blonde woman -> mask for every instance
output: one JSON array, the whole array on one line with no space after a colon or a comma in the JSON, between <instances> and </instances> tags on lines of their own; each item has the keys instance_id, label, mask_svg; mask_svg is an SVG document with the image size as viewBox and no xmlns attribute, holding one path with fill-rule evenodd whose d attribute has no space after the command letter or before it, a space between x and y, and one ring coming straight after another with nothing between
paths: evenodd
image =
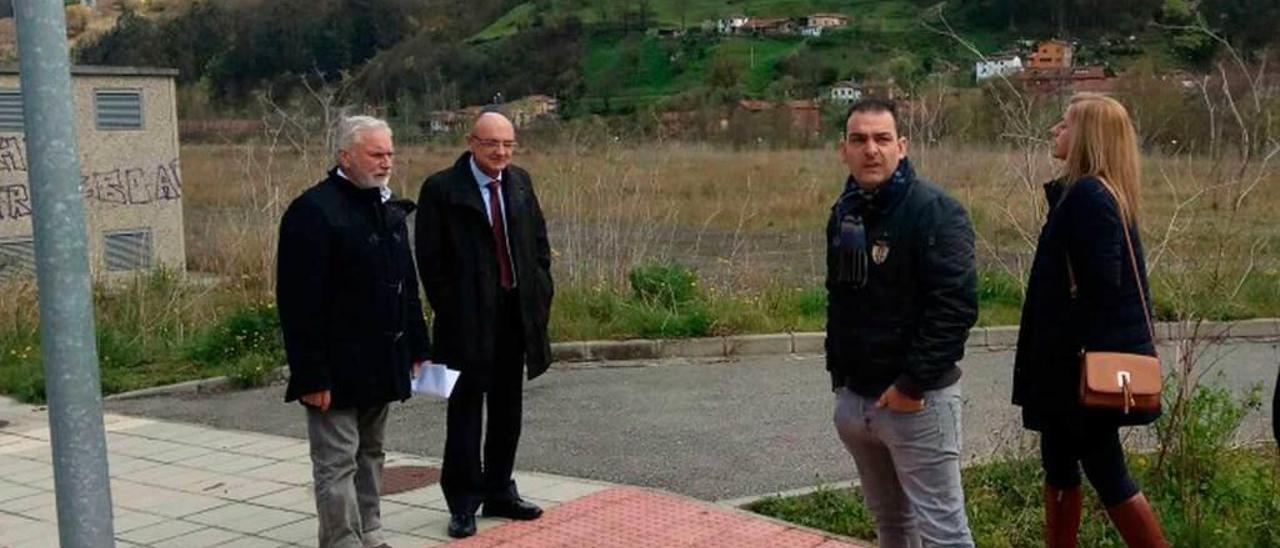
<instances>
[{"instance_id":1,"label":"blonde woman","mask_svg":"<svg viewBox=\"0 0 1280 548\"><path fill-rule=\"evenodd\" d=\"M1140 159L1132 122L1123 104L1102 95L1083 94L1073 97L1061 121L1053 129L1053 157L1065 161L1061 178L1044 185L1049 208L1039 239L1024 304L1015 365L1013 403L1022 407L1024 427L1040 432L1042 466L1045 473L1045 540L1048 547L1076 547L1081 513L1081 468L1088 478L1126 544L1131 547L1167 546L1157 517L1128 472L1118 428L1152 423L1159 413L1109 412L1082 408L1079 402L1080 353L1083 349L1156 355L1149 323L1150 297L1138 228L1140 176ZM1125 236L1125 230L1133 245L1132 257Z\"/></svg>"}]
</instances>

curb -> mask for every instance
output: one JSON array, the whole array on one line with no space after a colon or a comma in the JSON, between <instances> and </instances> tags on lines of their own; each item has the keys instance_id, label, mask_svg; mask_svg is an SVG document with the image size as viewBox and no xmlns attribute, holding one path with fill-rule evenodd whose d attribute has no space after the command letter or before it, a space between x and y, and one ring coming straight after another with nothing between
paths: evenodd
<instances>
[{"instance_id":1,"label":"curb","mask_svg":"<svg viewBox=\"0 0 1280 548\"><path fill-rule=\"evenodd\" d=\"M234 385L230 377L221 376L166 385L118 393L104 397L104 401L116 401L164 395L185 394L200 394L224 390Z\"/></svg>"},{"instance_id":2,"label":"curb","mask_svg":"<svg viewBox=\"0 0 1280 548\"><path fill-rule=\"evenodd\" d=\"M823 354L824 348L825 332L788 333L683 339L639 339L619 341L580 341L556 343L551 344L553 362L566 363L589 361L601 362L679 358L729 358L733 357L790 354ZM1157 342L1184 339L1192 335L1214 340L1280 339L1280 319L1270 318L1231 322L1206 322L1188 325L1177 322L1158 322L1155 327ZM1002 350L1014 347L1017 342L1019 328L1014 326L972 328L966 344L966 347Z\"/></svg>"},{"instance_id":3,"label":"curb","mask_svg":"<svg viewBox=\"0 0 1280 548\"><path fill-rule=\"evenodd\" d=\"M678 358L729 358L747 356L786 355L818 355L824 352L825 332L785 333L682 339L637 339L617 341L578 341L553 343L551 347L553 363L570 364L578 362L601 362L602 367L634 366L633 360L654 360ZM1280 339L1280 317L1232 322L1206 322L1188 325L1177 322L1158 322L1155 327L1157 342L1184 339L1192 335L1216 341ZM106 396L105 402L177 394L201 394L229 389L235 382L224 376L148 388ZM1016 345L1019 327L1014 326L972 328L966 344L967 347L991 350L1004 350ZM281 367L268 378L283 379L288 377L287 367Z\"/></svg>"},{"instance_id":4,"label":"curb","mask_svg":"<svg viewBox=\"0 0 1280 548\"><path fill-rule=\"evenodd\" d=\"M721 506L743 509L747 506L770 498L803 496L823 490L841 490L860 487L860 480L854 480L811 486L765 494L755 495L717 501L713 504Z\"/></svg>"},{"instance_id":5,"label":"curb","mask_svg":"<svg viewBox=\"0 0 1280 548\"><path fill-rule=\"evenodd\" d=\"M801 488L769 494L743 497L718 501L711 503L717 506L739 512L744 512L758 519L762 519L777 524L810 531L827 537L839 539L855 546L872 548L876 547L866 540L842 535L808 526L790 522L748 510L746 506L768 498L800 496L826 489L837 490L860 487L860 480L848 481Z\"/></svg>"},{"instance_id":6,"label":"curb","mask_svg":"<svg viewBox=\"0 0 1280 548\"><path fill-rule=\"evenodd\" d=\"M116 401L160 396L186 394L195 395L224 391L236 387L235 381L228 376L219 376L203 379L194 380L118 393L103 397L104 401ZM286 365L278 368L267 376L268 382L288 378L288 369Z\"/></svg>"}]
</instances>

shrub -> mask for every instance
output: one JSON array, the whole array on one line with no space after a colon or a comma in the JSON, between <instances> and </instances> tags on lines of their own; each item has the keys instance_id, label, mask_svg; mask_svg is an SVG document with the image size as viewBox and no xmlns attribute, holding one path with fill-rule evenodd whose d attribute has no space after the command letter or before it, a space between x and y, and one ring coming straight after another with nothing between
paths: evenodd
<instances>
[{"instance_id":1,"label":"shrub","mask_svg":"<svg viewBox=\"0 0 1280 548\"><path fill-rule=\"evenodd\" d=\"M188 354L190 359L206 366L214 366L226 363L234 363L244 356L251 354L274 355L282 354L282 346L278 316L273 304L267 303L257 303L233 311L210 330L197 337Z\"/></svg>"},{"instance_id":2,"label":"shrub","mask_svg":"<svg viewBox=\"0 0 1280 548\"><path fill-rule=\"evenodd\" d=\"M228 375L237 386L244 388L262 386L272 381L275 373L284 363L279 353L252 352L239 357L230 368Z\"/></svg>"},{"instance_id":3,"label":"shrub","mask_svg":"<svg viewBox=\"0 0 1280 548\"><path fill-rule=\"evenodd\" d=\"M645 265L634 268L628 276L634 296L639 300L669 307L693 301L699 297L698 280L696 272L690 268L675 263Z\"/></svg>"},{"instance_id":4,"label":"shrub","mask_svg":"<svg viewBox=\"0 0 1280 548\"><path fill-rule=\"evenodd\" d=\"M798 296L798 304L801 315L808 317L820 317L825 318L827 311L828 297L827 290L822 287L815 287L802 290Z\"/></svg>"},{"instance_id":5,"label":"shrub","mask_svg":"<svg viewBox=\"0 0 1280 548\"><path fill-rule=\"evenodd\" d=\"M20 400L37 403L45 401L45 387L41 362L38 336L34 330L14 330L6 333L0 333L0 393L6 393Z\"/></svg>"},{"instance_id":6,"label":"shrub","mask_svg":"<svg viewBox=\"0 0 1280 548\"><path fill-rule=\"evenodd\" d=\"M699 337L709 335L715 323L715 319L705 303L701 301L692 301L669 306L664 306L646 302L630 303L625 312L629 319L628 323L634 325L640 335L647 338Z\"/></svg>"}]
</instances>

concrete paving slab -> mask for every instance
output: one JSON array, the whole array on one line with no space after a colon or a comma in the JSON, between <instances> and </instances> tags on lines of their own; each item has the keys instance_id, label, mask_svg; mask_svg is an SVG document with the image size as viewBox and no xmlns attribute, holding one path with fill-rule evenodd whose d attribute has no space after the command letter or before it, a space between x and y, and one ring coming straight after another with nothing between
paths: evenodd
<instances>
[{"instance_id":1,"label":"concrete paving slab","mask_svg":"<svg viewBox=\"0 0 1280 548\"><path fill-rule=\"evenodd\" d=\"M246 501L257 505L314 514L315 508L314 496L312 486L291 486L279 491L247 499ZM390 500L390 497L383 497L383 501Z\"/></svg>"},{"instance_id":2,"label":"concrete paving slab","mask_svg":"<svg viewBox=\"0 0 1280 548\"><path fill-rule=\"evenodd\" d=\"M16 499L32 496L41 492L40 490L25 484L0 480L0 503Z\"/></svg>"},{"instance_id":3,"label":"concrete paving slab","mask_svg":"<svg viewBox=\"0 0 1280 548\"><path fill-rule=\"evenodd\" d=\"M529 492L530 496L561 503L592 494L607 489L608 485L590 483L574 482L568 482L551 486L545 489Z\"/></svg>"},{"instance_id":4,"label":"concrete paving slab","mask_svg":"<svg viewBox=\"0 0 1280 548\"><path fill-rule=\"evenodd\" d=\"M309 485L312 481L312 469L310 465L293 462L286 462L276 461L265 466L241 471L237 475L245 477L271 481L284 484L297 485Z\"/></svg>"},{"instance_id":5,"label":"concrete paving slab","mask_svg":"<svg viewBox=\"0 0 1280 548\"><path fill-rule=\"evenodd\" d=\"M205 455L189 459L181 463L185 466L223 474L233 474L247 470L261 467L278 462L273 459L242 455L230 460L223 451L213 449Z\"/></svg>"},{"instance_id":6,"label":"concrete paving slab","mask_svg":"<svg viewBox=\"0 0 1280 548\"><path fill-rule=\"evenodd\" d=\"M280 548L284 546L289 546L288 544L273 540L259 537L241 537L229 542L217 545L217 548Z\"/></svg>"},{"instance_id":7,"label":"concrete paving slab","mask_svg":"<svg viewBox=\"0 0 1280 548\"><path fill-rule=\"evenodd\" d=\"M56 504L49 504L47 505L30 508L16 513L20 515L40 521L53 523L57 523L57 511Z\"/></svg>"},{"instance_id":8,"label":"concrete paving slab","mask_svg":"<svg viewBox=\"0 0 1280 548\"><path fill-rule=\"evenodd\" d=\"M297 486L287 484L249 478L223 476L221 479L204 487L198 491L199 493L235 501L244 501L265 495L287 490Z\"/></svg>"},{"instance_id":9,"label":"concrete paving slab","mask_svg":"<svg viewBox=\"0 0 1280 548\"><path fill-rule=\"evenodd\" d=\"M207 527L195 531L152 544L153 548L208 548L242 538L247 535L217 528Z\"/></svg>"},{"instance_id":10,"label":"concrete paving slab","mask_svg":"<svg viewBox=\"0 0 1280 548\"><path fill-rule=\"evenodd\" d=\"M318 537L318 522L313 518L301 520L257 533L258 536L287 543L297 544L305 546L312 546L316 544Z\"/></svg>"},{"instance_id":11,"label":"concrete paving slab","mask_svg":"<svg viewBox=\"0 0 1280 548\"><path fill-rule=\"evenodd\" d=\"M148 513L131 510L115 505L113 509L113 527L117 536L141 528L171 521L171 518Z\"/></svg>"},{"instance_id":12,"label":"concrete paving slab","mask_svg":"<svg viewBox=\"0 0 1280 548\"><path fill-rule=\"evenodd\" d=\"M134 510L162 515L171 518L179 518L207 511L216 508L227 505L228 501L218 498L186 493L171 492L161 497L146 499L123 499L119 504L127 508Z\"/></svg>"},{"instance_id":13,"label":"concrete paving slab","mask_svg":"<svg viewBox=\"0 0 1280 548\"><path fill-rule=\"evenodd\" d=\"M19 513L55 503L54 492L38 491L37 492L21 497L8 500L0 503L0 512Z\"/></svg>"},{"instance_id":14,"label":"concrete paving slab","mask_svg":"<svg viewBox=\"0 0 1280 548\"><path fill-rule=\"evenodd\" d=\"M383 497L383 500L391 501L418 507L425 507L438 508L442 506L444 502L444 496L442 491L438 484L434 484L422 488Z\"/></svg>"},{"instance_id":15,"label":"concrete paving slab","mask_svg":"<svg viewBox=\"0 0 1280 548\"><path fill-rule=\"evenodd\" d=\"M226 529L242 533L252 534L292 523L309 517L299 513L247 504L230 504L187 516L185 520Z\"/></svg>"},{"instance_id":16,"label":"concrete paving slab","mask_svg":"<svg viewBox=\"0 0 1280 548\"><path fill-rule=\"evenodd\" d=\"M127 531L117 531L115 536L130 542L147 545L156 543L207 528L207 525L180 520L168 519L151 525Z\"/></svg>"},{"instance_id":17,"label":"concrete paving slab","mask_svg":"<svg viewBox=\"0 0 1280 548\"><path fill-rule=\"evenodd\" d=\"M18 516L10 516L9 519L20 518L0 529L0 546L41 546L47 548L50 539L56 538L59 534L55 523L32 520Z\"/></svg>"}]
</instances>

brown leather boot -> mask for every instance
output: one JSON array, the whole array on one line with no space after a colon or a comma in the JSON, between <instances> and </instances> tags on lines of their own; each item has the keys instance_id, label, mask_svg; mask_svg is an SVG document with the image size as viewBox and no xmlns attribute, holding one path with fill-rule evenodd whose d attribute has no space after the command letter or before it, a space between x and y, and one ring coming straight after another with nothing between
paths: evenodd
<instances>
[{"instance_id":1,"label":"brown leather boot","mask_svg":"<svg viewBox=\"0 0 1280 548\"><path fill-rule=\"evenodd\" d=\"M1140 492L1127 500L1108 508L1107 513L1129 548L1167 548L1168 544L1164 537L1160 524L1145 496Z\"/></svg>"},{"instance_id":2,"label":"brown leather boot","mask_svg":"<svg viewBox=\"0 0 1280 548\"><path fill-rule=\"evenodd\" d=\"M1077 544L1081 517L1082 495L1080 486L1064 489L1055 488L1046 484L1044 488L1044 501L1045 513L1044 536L1046 548L1076 548Z\"/></svg>"}]
</instances>

